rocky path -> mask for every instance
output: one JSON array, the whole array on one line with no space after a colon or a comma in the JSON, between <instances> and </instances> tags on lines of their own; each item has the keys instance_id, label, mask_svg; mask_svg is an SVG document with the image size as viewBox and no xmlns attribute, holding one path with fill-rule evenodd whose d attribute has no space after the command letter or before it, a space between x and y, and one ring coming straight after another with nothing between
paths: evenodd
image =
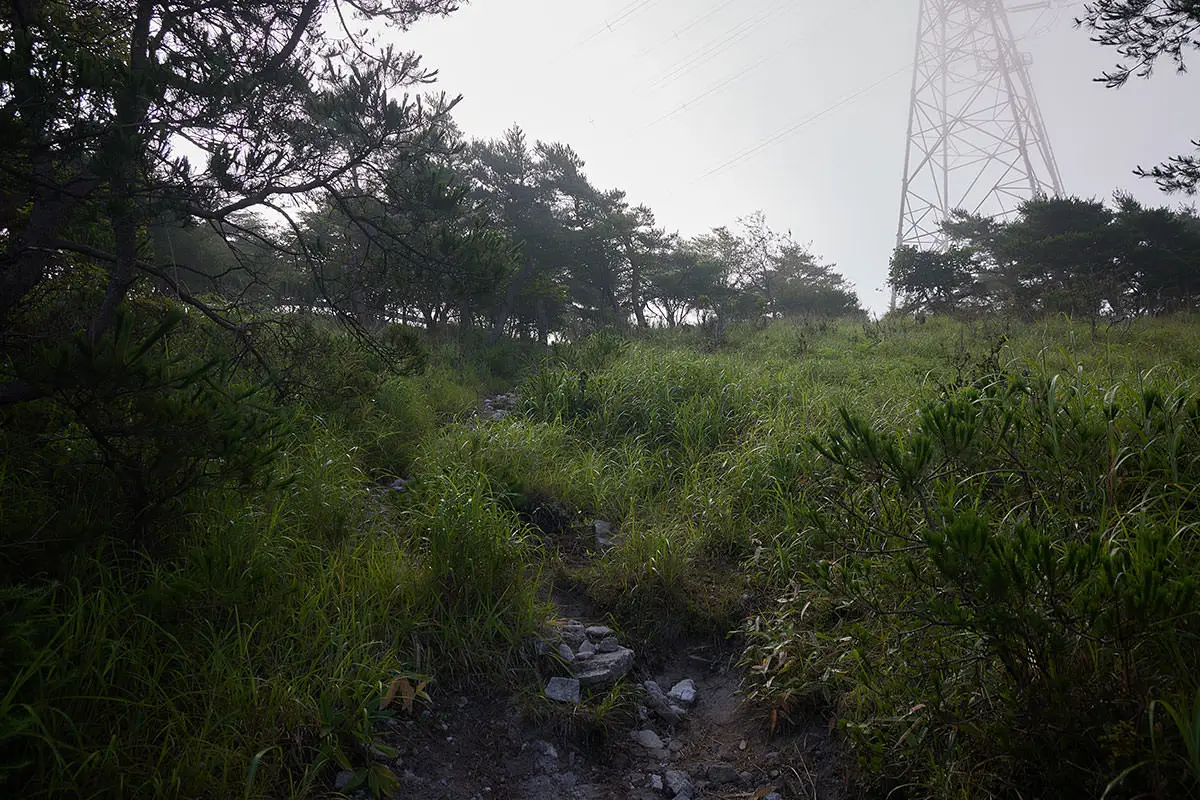
<instances>
[{"instance_id":1,"label":"rocky path","mask_svg":"<svg viewBox=\"0 0 1200 800\"><path fill-rule=\"evenodd\" d=\"M846 780L830 726L818 716L796 718L772 731L767 711L744 703L739 693L742 676L735 664L737 651L721 643L679 642L664 656L642 656L605 622L603 612L578 595L565 592L552 597L560 615L546 627L551 632L534 644L541 680L539 693L499 697L479 691L436 697L433 705L412 719L394 718L383 738L400 752L389 765L402 782L398 797L428 800L812 800L847 800L858 796ZM507 395L488 399L477 418L483 422L503 418L516 400ZM607 550L616 534L609 524L590 523L591 551ZM604 719L596 708L618 681L621 706Z\"/></svg>"},{"instance_id":2,"label":"rocky path","mask_svg":"<svg viewBox=\"0 0 1200 800\"><path fill-rule=\"evenodd\" d=\"M767 714L743 703L738 691L741 677L728 656L705 646L680 647L670 659L655 666L644 663L606 626L579 619L559 620L557 640L540 645L561 672L544 681L543 697L463 694L443 698L415 719L395 720L384 740L401 750L391 767L403 782L399 797L444 800L778 800L793 798L843 800L857 796L844 780L837 748L828 725L818 717L803 719L772 733ZM579 694L601 695L609 678L622 681L636 704L635 714L599 739L570 725ZM571 650L571 661L558 651L560 645ZM538 714L538 708L560 713Z\"/></svg>"}]
</instances>

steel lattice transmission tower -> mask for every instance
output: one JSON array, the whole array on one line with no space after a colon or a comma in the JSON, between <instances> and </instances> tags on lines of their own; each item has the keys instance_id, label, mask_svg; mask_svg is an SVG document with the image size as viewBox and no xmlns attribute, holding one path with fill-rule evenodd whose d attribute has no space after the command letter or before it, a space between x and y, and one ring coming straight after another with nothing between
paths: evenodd
<instances>
[{"instance_id":1,"label":"steel lattice transmission tower","mask_svg":"<svg viewBox=\"0 0 1200 800\"><path fill-rule=\"evenodd\" d=\"M1028 63L1018 48L1008 12L1049 7L1049 2L1028 3L1009 9L1002 0L921 0L897 246L909 245L924 249L939 249L945 244L940 225L955 208L996 218L1008 218L1022 201L1038 195L1055 196L1062 194L1061 180L1028 72Z\"/></svg>"}]
</instances>

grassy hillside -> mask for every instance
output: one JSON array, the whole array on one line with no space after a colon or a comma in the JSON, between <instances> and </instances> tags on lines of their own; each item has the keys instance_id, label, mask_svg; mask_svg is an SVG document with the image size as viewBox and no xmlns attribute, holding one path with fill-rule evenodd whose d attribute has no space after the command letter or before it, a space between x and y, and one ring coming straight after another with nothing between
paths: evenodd
<instances>
[{"instance_id":1,"label":"grassy hillside","mask_svg":"<svg viewBox=\"0 0 1200 800\"><path fill-rule=\"evenodd\" d=\"M545 588L552 580L580 586L649 644L686 634L741 633L750 695L779 726L799 707L817 708L835 720L869 790L915 797L1069 797L1184 796L1200 780L1200 699L1194 665L1200 662L1195 486L1200 482L1200 393L1192 382L1200 359L1200 320L1173 317L1096 330L1061 319L1027 324L926 322L772 324L765 328L661 330L631 339L605 333L540 354L436 350L424 375L390 378L340 357L326 363L325 395L297 403L275 439L276 456L257 490L194 492L172 523L170 549L118 548L104 536L52 569L31 570L4 590L0 775L25 796L299 797L321 791L336 767L364 768L374 721L395 709L389 698L426 682L435 702L442 687L477 678L518 685L527 677L528 642L546 619ZM56 496L30 442L6 432L0 527L24 531L105 514L98 498ZM598 559L576 560L534 522L549 507L568 527L601 517L621 531L617 545ZM520 408L502 422L479 422L470 415L483 395L519 383ZM404 492L379 488L392 475L407 479ZM10 544L4 560L15 565L28 555Z\"/></svg>"}]
</instances>

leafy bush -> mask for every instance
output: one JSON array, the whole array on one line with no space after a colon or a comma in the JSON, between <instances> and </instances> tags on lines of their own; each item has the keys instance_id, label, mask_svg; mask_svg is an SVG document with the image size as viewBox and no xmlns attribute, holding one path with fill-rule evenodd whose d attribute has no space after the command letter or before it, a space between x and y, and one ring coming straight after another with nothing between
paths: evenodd
<instances>
[{"instance_id":1,"label":"leafy bush","mask_svg":"<svg viewBox=\"0 0 1200 800\"><path fill-rule=\"evenodd\" d=\"M17 377L34 387L36 400L7 409L2 420L7 466L2 494L17 490L1 507L11 511L10 530L42 531L20 544L27 552L37 552L39 541L61 551L63 541L90 541L102 535L114 535L141 546L168 547L158 532L162 514L196 491L219 486L253 487L262 483L277 446L283 415L260 399L257 391L239 385L228 357L197 358L174 333L183 321L178 309L169 308L158 323L140 330L130 314L119 314L112 333L95 342L80 333L15 367ZM79 487L73 503L58 503L62 485ZM30 511L47 515L39 522L24 515ZM56 498L53 507L37 498Z\"/></svg>"},{"instance_id":2,"label":"leafy bush","mask_svg":"<svg viewBox=\"0 0 1200 800\"><path fill-rule=\"evenodd\" d=\"M1081 369L1071 376L1002 374L987 377L926 406L910 428L884 431L845 411L839 429L814 444L826 463L805 494L811 510L803 540L824 558L800 569L781 612L754 622L746 661L760 668L759 694L778 699L819 695L837 699L849 734L871 775L882 783L915 784L932 794L1005 795L1015 791L1097 797L1117 774L1145 759L1147 765L1121 788L1179 792L1191 778L1156 753L1153 738L1176 739L1151 728L1148 711L1156 700L1175 702L1192 697L1196 678L1188 665L1200 660L1200 605L1197 601L1197 548L1189 533L1196 510L1193 488L1200 477L1200 400L1188 389L1144 378L1134 386L1099 386ZM795 635L798 605L826 635Z\"/></svg>"}]
</instances>

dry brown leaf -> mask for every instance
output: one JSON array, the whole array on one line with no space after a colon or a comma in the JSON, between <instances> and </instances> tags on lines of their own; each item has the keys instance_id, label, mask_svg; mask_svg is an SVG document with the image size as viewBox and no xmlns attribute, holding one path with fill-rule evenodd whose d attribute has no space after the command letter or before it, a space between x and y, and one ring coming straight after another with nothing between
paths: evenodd
<instances>
[{"instance_id":1,"label":"dry brown leaf","mask_svg":"<svg viewBox=\"0 0 1200 800\"><path fill-rule=\"evenodd\" d=\"M400 686L401 699L404 710L407 714L412 714L414 700L416 695L416 691L410 682L406 679L402 679Z\"/></svg>"},{"instance_id":2,"label":"dry brown leaf","mask_svg":"<svg viewBox=\"0 0 1200 800\"><path fill-rule=\"evenodd\" d=\"M400 688L401 682L407 680L402 676L397 676L390 684L380 704L381 709L386 708L391 704Z\"/></svg>"}]
</instances>

